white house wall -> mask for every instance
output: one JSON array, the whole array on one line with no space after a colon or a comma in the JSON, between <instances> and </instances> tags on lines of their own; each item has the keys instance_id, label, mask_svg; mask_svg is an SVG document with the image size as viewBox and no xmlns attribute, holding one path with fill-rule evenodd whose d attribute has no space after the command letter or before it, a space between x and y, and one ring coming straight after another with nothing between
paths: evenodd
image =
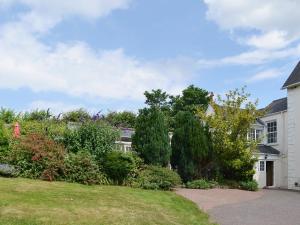
<instances>
[{"instance_id":1,"label":"white house wall","mask_svg":"<svg viewBox=\"0 0 300 225\"><path fill-rule=\"evenodd\" d=\"M288 178L288 185L289 189L293 189L300 190L300 86L288 89L288 110L289 114L288 119ZM298 183L298 186L295 184Z\"/></svg>"},{"instance_id":2,"label":"white house wall","mask_svg":"<svg viewBox=\"0 0 300 225\"><path fill-rule=\"evenodd\" d=\"M288 116L288 112L284 111L285 112L281 112L274 114L268 115L260 119L266 124L267 122L276 120L277 122L277 143L268 144L267 141L267 129L266 127L264 131L265 135L263 142L263 144L269 145L276 149L281 152L280 153L280 157L277 157L276 162L274 160L274 173L275 175L274 180L276 180L275 185L276 187L287 188L288 186L288 168L287 155L288 149L287 145L288 135L287 128ZM259 178L262 179L266 179L264 178Z\"/></svg>"}]
</instances>

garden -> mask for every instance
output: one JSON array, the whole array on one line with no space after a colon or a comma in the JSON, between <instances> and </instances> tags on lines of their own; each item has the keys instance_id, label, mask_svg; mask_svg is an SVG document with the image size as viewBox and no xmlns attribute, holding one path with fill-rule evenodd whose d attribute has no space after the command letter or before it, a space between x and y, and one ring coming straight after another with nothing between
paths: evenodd
<instances>
[{"instance_id":1,"label":"garden","mask_svg":"<svg viewBox=\"0 0 300 225\"><path fill-rule=\"evenodd\" d=\"M115 221L128 214L128 221L121 224L155 224L209 224L207 218L191 203L182 199L169 191L177 187L183 187L196 189L221 188L237 188L253 191L257 190L257 184L253 179L253 166L256 160L253 156L257 143L248 139L249 129L260 113L256 108L257 103L252 103L244 89L231 91L222 100L221 96L215 101L213 95L207 91L194 86L189 86L178 96L172 96L161 90L154 90L145 93L145 108L139 110L138 114L130 112L110 112L104 116L100 113L93 115L83 109L76 110L53 116L50 110L37 110L18 114L12 110L2 108L0 112L0 176L7 177L1 179L0 191L6 195L1 195L0 212L2 222L14 220L16 224L35 224L46 218L48 208L52 214L61 206L72 221L79 215L89 216L87 212L80 212L87 206L91 213L112 211L103 215L92 215L91 220L78 220L78 224L94 224L97 218L105 224L119 224ZM132 152L122 152L116 143L120 138L120 131L122 127L134 128L135 132L132 138ZM164 208L165 215L156 218L161 222L143 223L143 219L159 212L160 206ZM21 210L23 214L15 218L6 210ZM184 218L190 217L190 221L180 222L181 215L175 211L185 214ZM118 200L111 197L120 196ZM17 201L23 204L14 205ZM60 217L52 217L54 221ZM185 215L189 210L191 215ZM42 210L37 211L40 205ZM52 182L48 184L42 181Z\"/></svg>"}]
</instances>

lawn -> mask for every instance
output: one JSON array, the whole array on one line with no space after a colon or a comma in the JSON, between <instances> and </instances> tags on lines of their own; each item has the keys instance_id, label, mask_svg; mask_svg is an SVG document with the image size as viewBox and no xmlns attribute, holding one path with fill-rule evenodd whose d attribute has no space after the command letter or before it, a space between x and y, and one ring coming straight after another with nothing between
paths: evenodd
<instances>
[{"instance_id":1,"label":"lawn","mask_svg":"<svg viewBox=\"0 0 300 225\"><path fill-rule=\"evenodd\" d=\"M88 186L59 182L47 182L25 179L16 179L0 178L0 224L10 225L19 224L17 225L54 224L85 224L90 225L94 224L101 225L147 225L156 224L167 225L172 224L185 225L211 225L207 215L203 213L191 202L171 192L153 191L114 186Z\"/></svg>"}]
</instances>

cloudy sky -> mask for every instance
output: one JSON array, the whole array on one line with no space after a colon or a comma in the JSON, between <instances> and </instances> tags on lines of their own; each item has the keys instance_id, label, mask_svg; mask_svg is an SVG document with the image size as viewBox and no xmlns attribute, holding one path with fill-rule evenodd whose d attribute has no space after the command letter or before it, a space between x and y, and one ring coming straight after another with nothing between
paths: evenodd
<instances>
[{"instance_id":1,"label":"cloudy sky","mask_svg":"<svg viewBox=\"0 0 300 225\"><path fill-rule=\"evenodd\" d=\"M253 98L260 98L260 107L277 98L283 97L287 94L281 90L281 86L299 59L300 51L299 0L165 0L4 0L0 0L0 105L18 110L28 110L36 108L50 108L55 112L65 111L80 107L84 107L91 111L106 110L135 110L144 105L143 91L160 88L172 94L177 94L188 85L193 84L216 93L223 94L228 90L246 85Z\"/></svg>"}]
</instances>

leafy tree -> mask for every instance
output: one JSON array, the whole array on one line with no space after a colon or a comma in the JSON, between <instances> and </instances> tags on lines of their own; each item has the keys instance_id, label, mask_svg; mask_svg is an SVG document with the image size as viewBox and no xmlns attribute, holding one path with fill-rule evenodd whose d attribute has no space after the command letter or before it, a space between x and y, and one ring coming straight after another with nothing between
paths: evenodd
<instances>
[{"instance_id":1,"label":"leafy tree","mask_svg":"<svg viewBox=\"0 0 300 225\"><path fill-rule=\"evenodd\" d=\"M89 121L91 120L91 116L86 110L81 108L81 109L70 111L66 113L63 114L63 120L67 122L84 122Z\"/></svg>"},{"instance_id":2,"label":"leafy tree","mask_svg":"<svg viewBox=\"0 0 300 225\"><path fill-rule=\"evenodd\" d=\"M135 129L135 133L132 140L133 149L138 152L141 158L144 159L145 163L148 164L166 166L168 165L170 158L170 141L168 133L168 127L164 113L160 110L156 108L145 108L140 110L139 114L137 118Z\"/></svg>"},{"instance_id":3,"label":"leafy tree","mask_svg":"<svg viewBox=\"0 0 300 225\"><path fill-rule=\"evenodd\" d=\"M203 89L193 86L195 85L191 85L184 90L183 89L182 96L171 96L171 100L173 115L176 115L178 112L183 111L189 111L195 114L199 108L205 110L207 109L210 99L209 92Z\"/></svg>"},{"instance_id":4,"label":"leafy tree","mask_svg":"<svg viewBox=\"0 0 300 225\"><path fill-rule=\"evenodd\" d=\"M39 110L37 109L31 112L26 112L23 116L23 120L28 121L44 121L50 119L52 116L50 112L50 109L46 110Z\"/></svg>"},{"instance_id":5,"label":"leafy tree","mask_svg":"<svg viewBox=\"0 0 300 225\"><path fill-rule=\"evenodd\" d=\"M198 118L195 117L192 113L187 111L185 112L181 111L176 115L175 120L174 133L172 139L172 149L171 164L173 168L177 169L177 170L181 177L185 182L188 181L206 176L211 162L211 149L209 144L208 133L206 129Z\"/></svg>"},{"instance_id":6,"label":"leafy tree","mask_svg":"<svg viewBox=\"0 0 300 225\"><path fill-rule=\"evenodd\" d=\"M1 108L0 111L0 120L7 124L11 124L16 118L16 115L14 111L9 109Z\"/></svg>"},{"instance_id":7,"label":"leafy tree","mask_svg":"<svg viewBox=\"0 0 300 225\"><path fill-rule=\"evenodd\" d=\"M159 108L163 111L169 111L170 107L169 99L169 95L165 92L164 92L160 89L156 89L158 90L153 90L150 92L146 91L144 94L146 98L146 99L145 103L151 107Z\"/></svg>"},{"instance_id":8,"label":"leafy tree","mask_svg":"<svg viewBox=\"0 0 300 225\"><path fill-rule=\"evenodd\" d=\"M109 125L105 123L101 122L87 122L82 125L77 129L73 130L69 130L65 133L64 138L64 143L67 149L68 150L74 153L81 151L86 151L93 155L98 162L102 163L104 156L115 148L115 142L120 135L118 131Z\"/></svg>"},{"instance_id":9,"label":"leafy tree","mask_svg":"<svg viewBox=\"0 0 300 225\"><path fill-rule=\"evenodd\" d=\"M256 160L253 155L257 148L257 142L250 140L248 140L247 135L252 125L261 114L256 108L258 103L249 101L249 95L243 87L241 90L237 89L226 94L226 98L222 99L219 95L217 102L212 101L211 105L214 111L213 115L206 115L203 111L199 113L203 120L210 126L212 134L212 139L213 147L217 157L217 162L221 173L225 179L240 181L251 181L254 173L253 167Z\"/></svg>"},{"instance_id":10,"label":"leafy tree","mask_svg":"<svg viewBox=\"0 0 300 225\"><path fill-rule=\"evenodd\" d=\"M132 112L126 111L122 112L111 112L106 115L105 119L107 122L113 126L118 127L123 127L132 128L135 126L136 116L137 115Z\"/></svg>"}]
</instances>

